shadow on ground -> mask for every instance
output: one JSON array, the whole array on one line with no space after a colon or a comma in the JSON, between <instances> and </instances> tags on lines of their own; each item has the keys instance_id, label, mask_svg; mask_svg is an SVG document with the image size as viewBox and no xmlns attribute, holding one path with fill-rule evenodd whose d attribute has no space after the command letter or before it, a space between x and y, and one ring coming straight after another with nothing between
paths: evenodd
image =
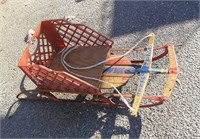
<instances>
[{"instance_id":1,"label":"shadow on ground","mask_svg":"<svg viewBox=\"0 0 200 139\"><path fill-rule=\"evenodd\" d=\"M139 115L137 118L135 118L129 115L127 109L122 109L110 107L93 106L89 105L73 104L56 103L52 102L43 101L28 101L23 100L19 101L16 101L9 109L5 118L1 120L1 137L6 138L43 138L51 137L52 138L89 138L98 133L101 138L110 138L114 135L127 135L132 138L138 138L140 134L141 130L141 119ZM20 86L20 90L22 91L26 89L25 84L26 80L26 76L23 76ZM119 121L122 123L115 123ZM117 120L115 119L120 118ZM126 124L129 123L129 125Z\"/></svg>"},{"instance_id":2,"label":"shadow on ground","mask_svg":"<svg viewBox=\"0 0 200 139\"><path fill-rule=\"evenodd\" d=\"M114 0L113 14L113 18L111 26L112 29L110 33L111 37L117 37L122 35L140 31L145 31L149 29L156 28L169 24L183 22L188 20L199 19L199 1L120 1L116 0L115 2ZM107 19L101 19L104 21ZM105 6L106 8L106 4L104 4Z\"/></svg>"},{"instance_id":3,"label":"shadow on ground","mask_svg":"<svg viewBox=\"0 0 200 139\"><path fill-rule=\"evenodd\" d=\"M134 138L138 138L140 134L141 128L141 121L140 117L136 118L131 117L126 110L121 109L100 107L96 106L80 105L76 105L62 104L47 102L25 101L18 101L13 105L19 105L16 111L11 115L12 107L8 112L7 116L1 120L1 132L2 138L13 138L11 137L20 138L27 138L34 137L41 138L48 137L59 138L63 137L72 138L89 138L96 134L100 134L100 138L110 138L114 135L128 134L129 137ZM116 125L116 115L127 116L130 124L128 128L126 127ZM124 123L124 120L120 121Z\"/></svg>"}]
</instances>

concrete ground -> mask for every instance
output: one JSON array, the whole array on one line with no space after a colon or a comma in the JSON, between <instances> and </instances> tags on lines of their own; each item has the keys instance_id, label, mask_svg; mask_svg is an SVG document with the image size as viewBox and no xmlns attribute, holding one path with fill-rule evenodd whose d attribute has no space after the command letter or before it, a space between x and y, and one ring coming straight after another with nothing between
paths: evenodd
<instances>
[{"instance_id":1,"label":"concrete ground","mask_svg":"<svg viewBox=\"0 0 200 139\"><path fill-rule=\"evenodd\" d=\"M200 86L200 36L199 7L200 5L198 1L167 1L146 2L130 1L92 0L84 0L80 1L70 0L59 0L53 1L45 0L41 1L37 0L1 0L0 7L0 62L0 97L1 107L0 111L1 123L1 137L4 138L105 138L200 138L200 103ZM17 101L16 96L22 87L28 89L35 86L25 77L21 70L17 66L18 62L25 48L24 38L30 28L35 28L41 20L62 18L65 16L77 16L73 22L82 23L113 39L115 43L114 47L130 47L146 34L153 32L156 34L156 44L161 45L170 42L177 44L181 43L184 46L176 48L176 53L180 70L179 79L182 84L176 84L170 100L161 106L151 108L141 109L137 118L130 117L127 110L94 106L82 105L59 104L47 102L23 101ZM157 75L150 78L149 84L153 86L146 89L148 93L154 94L158 92L162 79L157 79ZM157 62L158 63L167 64L166 58ZM127 90L132 85L129 83Z\"/></svg>"}]
</instances>

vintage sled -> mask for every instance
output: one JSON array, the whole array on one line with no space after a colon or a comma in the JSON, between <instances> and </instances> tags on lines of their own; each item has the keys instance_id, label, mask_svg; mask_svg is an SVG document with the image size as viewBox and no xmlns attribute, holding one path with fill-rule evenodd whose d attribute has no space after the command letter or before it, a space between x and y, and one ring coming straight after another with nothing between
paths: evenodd
<instances>
[{"instance_id":1,"label":"vintage sled","mask_svg":"<svg viewBox=\"0 0 200 139\"><path fill-rule=\"evenodd\" d=\"M84 25L71 23L66 19L59 19L57 20L46 20L41 22L27 45L24 53L18 65L21 70L37 85L37 88L33 90L27 90L22 92L17 95L17 98L24 99L51 100L55 102L80 103L85 104L95 104L125 107L128 105L121 101L117 102L112 99L115 98L122 98L129 99L132 101L127 101L132 108L131 115L137 116L139 107L149 107L161 104L169 98L176 81L178 74L178 68L173 44L169 44L162 46L154 47L154 41L155 35L152 33L149 37L148 46L144 48L134 48L133 51L147 51L144 60L130 60L126 57L115 58L95 67L88 69L81 69L81 70L70 68L68 72L61 61L64 48L69 48L66 50L67 56L63 59L71 65L75 67L87 67L115 56L115 52L120 51L129 51L131 48L112 48L113 44L112 40L102 35L96 31ZM144 93L150 74L156 74L169 74L162 96L145 96ZM140 73L140 78L135 96L134 94L129 92L121 94L114 92L102 92L101 89L111 89L114 87L119 88L124 85L136 73ZM169 68L152 68L152 62L165 56L168 54L169 60ZM77 94L76 99L60 99L54 94L55 92ZM38 44L34 52L31 54L29 50L32 45L31 41ZM156 103L141 105L142 99L148 99L153 101ZM157 56L153 57L153 51L156 51L160 49L164 49L164 52ZM135 68L133 65L137 64L141 63L139 67ZM82 77L96 78L96 80L87 79ZM78 46L73 51L69 50L75 46ZM86 99L87 95L93 96L89 99ZM32 95L35 91L37 95Z\"/></svg>"}]
</instances>

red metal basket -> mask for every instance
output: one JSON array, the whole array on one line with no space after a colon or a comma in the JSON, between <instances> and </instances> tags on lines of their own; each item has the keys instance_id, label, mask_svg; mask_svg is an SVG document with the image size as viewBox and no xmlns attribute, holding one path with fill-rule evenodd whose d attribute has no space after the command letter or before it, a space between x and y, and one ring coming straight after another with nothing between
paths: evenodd
<instances>
[{"instance_id":1,"label":"red metal basket","mask_svg":"<svg viewBox=\"0 0 200 139\"><path fill-rule=\"evenodd\" d=\"M37 28L33 36L30 41L30 42L35 40L33 39L37 39L38 44L34 52L30 55L29 48L31 47L31 43L27 44L25 51L18 65L29 78L36 84L38 88L58 92L68 92L72 93L74 92L84 94L98 94L98 88L66 72L60 71L56 71L49 68L52 63L52 61L57 53L64 47L68 47L76 45L84 47L87 46L107 46L112 47L113 41L94 30L84 25L78 24L73 24L68 21L64 19L60 19L58 20L50 20L42 21Z\"/></svg>"}]
</instances>

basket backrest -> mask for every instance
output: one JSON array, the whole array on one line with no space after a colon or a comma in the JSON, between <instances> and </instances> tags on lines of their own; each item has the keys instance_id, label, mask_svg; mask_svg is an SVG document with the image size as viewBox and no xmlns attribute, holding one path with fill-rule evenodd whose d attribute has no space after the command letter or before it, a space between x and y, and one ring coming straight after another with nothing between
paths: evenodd
<instances>
[{"instance_id":1,"label":"basket backrest","mask_svg":"<svg viewBox=\"0 0 200 139\"><path fill-rule=\"evenodd\" d=\"M70 47L75 45L82 46L107 46L112 47L113 43L113 41L97 32L90 28L84 25L80 24L73 24L68 21L64 19L60 19L56 20L52 20L42 21L40 25L38 26L32 39L32 40L37 39L37 47L33 53L31 54L27 52L30 56L26 64L31 65L37 64L38 65L43 65L47 67L49 67L51 62L53 59L56 53L65 47ZM27 44L30 46L31 48L31 44Z\"/></svg>"},{"instance_id":2,"label":"basket backrest","mask_svg":"<svg viewBox=\"0 0 200 139\"><path fill-rule=\"evenodd\" d=\"M63 40L65 44L65 47L77 45L80 46L108 46L112 47L113 43L114 42L110 39L106 37L94 30L84 25L80 24L73 24L68 21L63 19L64 20L60 19L62 20L53 20L51 21L54 25L59 34Z\"/></svg>"}]
</instances>

